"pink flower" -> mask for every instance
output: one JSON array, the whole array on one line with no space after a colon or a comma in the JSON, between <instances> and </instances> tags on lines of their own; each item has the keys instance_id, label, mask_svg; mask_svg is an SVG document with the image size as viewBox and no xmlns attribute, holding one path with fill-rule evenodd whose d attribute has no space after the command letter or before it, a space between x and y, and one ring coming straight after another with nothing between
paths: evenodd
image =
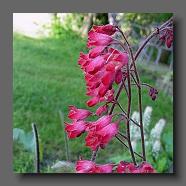
<instances>
[{"instance_id":1,"label":"pink flower","mask_svg":"<svg viewBox=\"0 0 186 186\"><path fill-rule=\"evenodd\" d=\"M109 87L111 86L114 81L115 75L115 73L111 71L106 71L102 79L101 80L103 84Z\"/></svg>"},{"instance_id":2,"label":"pink flower","mask_svg":"<svg viewBox=\"0 0 186 186\"><path fill-rule=\"evenodd\" d=\"M165 29L163 33L161 34L160 39L164 41L165 41L166 46L169 48L172 46L173 40L173 30L171 29Z\"/></svg>"},{"instance_id":3,"label":"pink flower","mask_svg":"<svg viewBox=\"0 0 186 186\"><path fill-rule=\"evenodd\" d=\"M75 168L77 173L94 173L96 168L96 164L94 162L87 160L81 160L77 161L77 162L75 166Z\"/></svg>"},{"instance_id":4,"label":"pink flower","mask_svg":"<svg viewBox=\"0 0 186 186\"><path fill-rule=\"evenodd\" d=\"M89 86L90 89L94 90L100 86L101 82L98 81L94 83L90 83Z\"/></svg>"},{"instance_id":5,"label":"pink flower","mask_svg":"<svg viewBox=\"0 0 186 186\"><path fill-rule=\"evenodd\" d=\"M99 104L99 97L95 97L91 98L91 99L87 101L87 105L90 107L91 107L97 104L98 102Z\"/></svg>"},{"instance_id":6,"label":"pink flower","mask_svg":"<svg viewBox=\"0 0 186 186\"><path fill-rule=\"evenodd\" d=\"M99 104L100 98L98 95L98 88L93 89L89 86L87 86L86 96L87 95L93 97L91 99L87 101L87 104L90 108L91 106L88 105L92 105L92 103L89 103L90 101L94 103L95 101L95 104L93 106L97 104L98 102ZM97 98L94 98L95 97Z\"/></svg>"},{"instance_id":7,"label":"pink flower","mask_svg":"<svg viewBox=\"0 0 186 186\"><path fill-rule=\"evenodd\" d=\"M166 44L168 48L170 48L173 42L173 36L168 36L166 40Z\"/></svg>"},{"instance_id":8,"label":"pink flower","mask_svg":"<svg viewBox=\"0 0 186 186\"><path fill-rule=\"evenodd\" d=\"M109 65L109 63L113 64L114 69L115 71L120 70L123 66L128 64L128 59L129 61L128 55L127 53L121 52L113 48L110 48L109 50L110 56L109 54L109 59L107 61Z\"/></svg>"},{"instance_id":9,"label":"pink flower","mask_svg":"<svg viewBox=\"0 0 186 186\"><path fill-rule=\"evenodd\" d=\"M105 67L106 69L106 71L110 71L114 72L115 70L115 64L111 62L107 63Z\"/></svg>"},{"instance_id":10,"label":"pink flower","mask_svg":"<svg viewBox=\"0 0 186 186\"><path fill-rule=\"evenodd\" d=\"M104 46L97 46L90 51L88 55L86 55L82 53L80 55L79 62L78 62L83 70L85 75L86 86L87 90L86 95L93 97L91 99L87 101L87 106L92 107L101 102L105 101L110 102L114 100L114 91L112 88L114 81L118 84L122 81L123 75L121 69L122 67L128 63L128 55L117 50L118 49L109 48L109 49ZM106 36L109 37L111 36Z\"/></svg>"},{"instance_id":11,"label":"pink flower","mask_svg":"<svg viewBox=\"0 0 186 186\"><path fill-rule=\"evenodd\" d=\"M102 68L104 64L105 60L102 56L97 56L97 57L89 61L89 63L86 67L86 72L88 72L90 74L94 74Z\"/></svg>"},{"instance_id":12,"label":"pink flower","mask_svg":"<svg viewBox=\"0 0 186 186\"><path fill-rule=\"evenodd\" d=\"M80 160L76 162L75 168L77 173L112 173L113 164L112 166L112 164L98 165L96 163L89 160Z\"/></svg>"},{"instance_id":13,"label":"pink flower","mask_svg":"<svg viewBox=\"0 0 186 186\"><path fill-rule=\"evenodd\" d=\"M86 146L90 147L93 150L97 149L98 147L105 148L105 147L110 141L118 132L118 124L114 123L111 123L112 117L111 115L102 116L102 117L96 121L91 123L91 121L88 125L86 130L88 131L88 134L85 139L86 143Z\"/></svg>"},{"instance_id":14,"label":"pink flower","mask_svg":"<svg viewBox=\"0 0 186 186\"><path fill-rule=\"evenodd\" d=\"M118 70L115 77L115 81L117 85L118 84L122 81L122 73L120 69L119 72Z\"/></svg>"},{"instance_id":15,"label":"pink flower","mask_svg":"<svg viewBox=\"0 0 186 186\"><path fill-rule=\"evenodd\" d=\"M102 83L100 83L100 86L98 88L98 95L101 97L103 97L107 92L109 88L109 85L105 85Z\"/></svg>"},{"instance_id":16,"label":"pink flower","mask_svg":"<svg viewBox=\"0 0 186 186\"><path fill-rule=\"evenodd\" d=\"M108 24L107 25L95 26L93 26L93 30L96 32L109 35L112 35L117 31L115 26Z\"/></svg>"},{"instance_id":17,"label":"pink flower","mask_svg":"<svg viewBox=\"0 0 186 186\"><path fill-rule=\"evenodd\" d=\"M140 165L140 173L156 173L155 169L151 166L153 165L148 164L150 163L144 162Z\"/></svg>"},{"instance_id":18,"label":"pink flower","mask_svg":"<svg viewBox=\"0 0 186 186\"><path fill-rule=\"evenodd\" d=\"M98 135L97 135L96 131L89 131L88 134L85 139L86 145L85 143L86 146L91 148L91 150L95 151L97 148L98 147L100 146L102 138L102 136Z\"/></svg>"},{"instance_id":19,"label":"pink flower","mask_svg":"<svg viewBox=\"0 0 186 186\"><path fill-rule=\"evenodd\" d=\"M89 58L88 54L85 54L81 52L78 60L78 63L81 67L81 69L85 69L85 67L89 64L90 60L89 62Z\"/></svg>"},{"instance_id":20,"label":"pink flower","mask_svg":"<svg viewBox=\"0 0 186 186\"><path fill-rule=\"evenodd\" d=\"M110 141L118 132L118 124L114 123L112 123L108 125L101 129L102 130L97 131L97 134L101 136L102 136L101 144L102 146L100 147L104 148Z\"/></svg>"},{"instance_id":21,"label":"pink flower","mask_svg":"<svg viewBox=\"0 0 186 186\"><path fill-rule=\"evenodd\" d=\"M70 124L68 123L64 123L66 124L65 129L65 130L67 133L69 138L74 138L78 137L83 133L85 132L87 125L84 121L74 121L74 122Z\"/></svg>"},{"instance_id":22,"label":"pink flower","mask_svg":"<svg viewBox=\"0 0 186 186\"><path fill-rule=\"evenodd\" d=\"M150 164L146 162L144 162L141 164L137 166L134 165L134 163L131 163L122 161L118 164L117 171L119 173L156 173L155 169Z\"/></svg>"},{"instance_id":23,"label":"pink flower","mask_svg":"<svg viewBox=\"0 0 186 186\"><path fill-rule=\"evenodd\" d=\"M116 54L113 59L113 61L114 59L116 63L116 67L117 65L120 70L122 66L123 68L123 66L128 64L128 59L129 61L128 54L127 53L121 52L117 50L115 52Z\"/></svg>"},{"instance_id":24,"label":"pink flower","mask_svg":"<svg viewBox=\"0 0 186 186\"><path fill-rule=\"evenodd\" d=\"M117 169L117 173L131 173L136 170L136 168L134 164L135 163L131 163L122 161L118 164Z\"/></svg>"},{"instance_id":25,"label":"pink flower","mask_svg":"<svg viewBox=\"0 0 186 186\"><path fill-rule=\"evenodd\" d=\"M89 55L90 58L94 58L98 56L102 53L105 48L105 46L98 46L90 50Z\"/></svg>"},{"instance_id":26,"label":"pink flower","mask_svg":"<svg viewBox=\"0 0 186 186\"><path fill-rule=\"evenodd\" d=\"M89 111L84 109L78 109L74 106L69 106L69 112L68 117L73 120L81 120L85 119L91 115L92 115L92 112Z\"/></svg>"},{"instance_id":27,"label":"pink flower","mask_svg":"<svg viewBox=\"0 0 186 186\"><path fill-rule=\"evenodd\" d=\"M102 105L104 106L100 106L96 111L96 115L99 116L104 113L108 111L108 105Z\"/></svg>"},{"instance_id":28,"label":"pink flower","mask_svg":"<svg viewBox=\"0 0 186 186\"><path fill-rule=\"evenodd\" d=\"M89 49L90 47L94 46L106 46L110 44L113 40L112 37L109 36L105 34L94 32L96 31L91 30L90 32L89 30L88 37L88 41L87 45Z\"/></svg>"},{"instance_id":29,"label":"pink flower","mask_svg":"<svg viewBox=\"0 0 186 186\"><path fill-rule=\"evenodd\" d=\"M158 92L158 90L152 87L149 89L149 95L153 101L156 100Z\"/></svg>"},{"instance_id":30,"label":"pink flower","mask_svg":"<svg viewBox=\"0 0 186 186\"><path fill-rule=\"evenodd\" d=\"M96 168L95 173L112 173L113 165L114 164L106 164L104 165L96 165Z\"/></svg>"},{"instance_id":31,"label":"pink flower","mask_svg":"<svg viewBox=\"0 0 186 186\"><path fill-rule=\"evenodd\" d=\"M104 97L106 101L110 102L114 100L114 89L111 89L110 91L109 89Z\"/></svg>"},{"instance_id":32,"label":"pink flower","mask_svg":"<svg viewBox=\"0 0 186 186\"><path fill-rule=\"evenodd\" d=\"M93 83L99 81L103 74L103 71L98 71L98 72L92 75L88 73L85 74L85 80L88 82L92 82Z\"/></svg>"},{"instance_id":33,"label":"pink flower","mask_svg":"<svg viewBox=\"0 0 186 186\"><path fill-rule=\"evenodd\" d=\"M110 122L111 124L112 116L113 115L105 115L103 116L96 121L91 124L93 125L89 127L94 127L92 128L96 129L96 131L97 131L108 125Z\"/></svg>"}]
</instances>

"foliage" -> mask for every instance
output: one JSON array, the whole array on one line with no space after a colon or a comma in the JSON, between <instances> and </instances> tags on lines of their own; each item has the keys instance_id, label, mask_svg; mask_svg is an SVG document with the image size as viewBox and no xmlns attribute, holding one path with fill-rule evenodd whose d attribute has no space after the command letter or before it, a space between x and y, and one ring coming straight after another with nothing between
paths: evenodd
<instances>
[{"instance_id":1,"label":"foliage","mask_svg":"<svg viewBox=\"0 0 186 186\"><path fill-rule=\"evenodd\" d=\"M64 21L64 24L66 28L70 29L74 28L74 30L78 30L81 29L81 28L83 25L85 19L88 15L88 13L71 13L67 14L67 15Z\"/></svg>"},{"instance_id":2,"label":"foliage","mask_svg":"<svg viewBox=\"0 0 186 186\"><path fill-rule=\"evenodd\" d=\"M24 130L18 128L14 128L13 131L13 140L18 142L22 144L23 144L24 148L29 151L34 152L35 147L35 143L34 136L32 132L26 133L25 134Z\"/></svg>"},{"instance_id":3,"label":"foliage","mask_svg":"<svg viewBox=\"0 0 186 186\"><path fill-rule=\"evenodd\" d=\"M95 17L93 21L94 23L92 24L99 25L105 25L109 23L108 20L108 14L106 13L96 13Z\"/></svg>"},{"instance_id":4,"label":"foliage","mask_svg":"<svg viewBox=\"0 0 186 186\"><path fill-rule=\"evenodd\" d=\"M55 14L52 16L51 24L50 27L49 26L51 36L58 38L62 36L63 32L63 28L62 27L60 18Z\"/></svg>"},{"instance_id":5,"label":"foliage","mask_svg":"<svg viewBox=\"0 0 186 186\"><path fill-rule=\"evenodd\" d=\"M167 133L163 132L166 130L165 120L161 119L153 126L151 123L152 115L152 108L148 106L147 106L144 111L143 117L143 121L145 132L145 140L147 151L148 159L156 169L159 172L165 172L169 171L170 166L173 164L173 147L172 143L173 139L172 134L171 132ZM132 148L139 150L140 148L140 144L139 135L135 135L138 133L138 129L135 125L131 125L131 137L134 147ZM139 113L135 111L132 115L133 120L135 120L138 124L139 122ZM155 142L159 142L158 144Z\"/></svg>"},{"instance_id":6,"label":"foliage","mask_svg":"<svg viewBox=\"0 0 186 186\"><path fill-rule=\"evenodd\" d=\"M64 35L64 30L72 31L72 30L77 32L79 34L83 34L80 32L84 32L84 30L87 24L91 24L88 26L91 26L92 24L97 25L104 24L108 24L108 15L107 13L68 13L64 15L62 20L59 13L56 13L52 15L51 25L45 25L46 28L49 29L51 36L57 38L62 38ZM90 23L88 23L88 19L91 19ZM91 14L91 16L89 15Z\"/></svg>"},{"instance_id":7,"label":"foliage","mask_svg":"<svg viewBox=\"0 0 186 186\"><path fill-rule=\"evenodd\" d=\"M29 152L31 151L25 150L24 146L19 143L15 142L12 144L14 145L13 152L14 156L13 157L13 171L17 173L33 173L34 171L34 157L32 153Z\"/></svg>"},{"instance_id":8,"label":"foliage","mask_svg":"<svg viewBox=\"0 0 186 186\"><path fill-rule=\"evenodd\" d=\"M160 23L161 23L167 20L173 16L173 14L171 13L124 13L123 16L125 20L126 21L139 24L139 25L146 26L150 24L157 23L155 24Z\"/></svg>"}]
</instances>

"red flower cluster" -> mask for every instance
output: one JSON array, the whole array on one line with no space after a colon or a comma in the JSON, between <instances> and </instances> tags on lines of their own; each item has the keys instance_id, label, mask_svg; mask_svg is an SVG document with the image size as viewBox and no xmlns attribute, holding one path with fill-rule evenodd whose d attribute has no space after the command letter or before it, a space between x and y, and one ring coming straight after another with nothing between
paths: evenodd
<instances>
[{"instance_id":1,"label":"red flower cluster","mask_svg":"<svg viewBox=\"0 0 186 186\"><path fill-rule=\"evenodd\" d=\"M72 118L72 123L66 123L65 121L66 126L65 129L67 133L69 138L74 138L78 137L83 133L85 132L87 125L86 121L83 120L85 119L91 115L93 114L89 111L84 109L78 109L74 106L69 106L69 112L68 116L71 120Z\"/></svg>"},{"instance_id":2,"label":"red flower cluster","mask_svg":"<svg viewBox=\"0 0 186 186\"><path fill-rule=\"evenodd\" d=\"M116 123L112 123L112 117L111 115L107 115L103 116L96 121L92 122L85 121L84 119L91 115L92 113L84 109L77 109L77 108L73 106L69 106L69 113L68 118L72 119L72 123L66 123L66 125L65 129L68 134L68 137L71 138L79 137L80 135L86 131L88 133L85 139L86 143L86 146L90 147L93 151L100 147L103 148L107 145L112 138L118 133L118 124ZM99 112L99 113L105 110L102 105L102 107L100 108L97 109L102 111Z\"/></svg>"},{"instance_id":3,"label":"red flower cluster","mask_svg":"<svg viewBox=\"0 0 186 186\"><path fill-rule=\"evenodd\" d=\"M87 47L89 48L93 46L106 46L110 44L113 40L112 37L109 36L113 35L116 31L116 27L115 27L111 25L105 25L103 26L93 26L93 27L90 32L89 30L88 36L88 40Z\"/></svg>"},{"instance_id":4,"label":"red flower cluster","mask_svg":"<svg viewBox=\"0 0 186 186\"><path fill-rule=\"evenodd\" d=\"M91 97L91 99L87 101L87 105L90 107L94 106L100 102L104 101L109 102L113 101L114 97L114 90L112 86L115 81L118 85L122 80L122 70L121 72L122 67L128 63L128 57L127 53L121 52L113 48L109 48L109 45L112 43L113 39L111 36L116 32L116 28L111 25L106 25L104 26L94 26L92 30L88 34L88 42L87 47L95 47L90 50L88 54L80 53L80 56L78 62L84 72L87 89L87 95Z\"/></svg>"},{"instance_id":5,"label":"red flower cluster","mask_svg":"<svg viewBox=\"0 0 186 186\"><path fill-rule=\"evenodd\" d=\"M76 162L75 168L77 173L112 173L114 165L112 164L98 165L94 162L89 160L80 160ZM145 162L141 163L140 165L136 166L132 163L122 161L117 165L116 172L119 173L156 173L155 169L149 163Z\"/></svg>"},{"instance_id":6,"label":"red flower cluster","mask_svg":"<svg viewBox=\"0 0 186 186\"><path fill-rule=\"evenodd\" d=\"M112 173L113 164L112 166L112 164L98 165L94 162L87 160L80 160L76 162L76 166L75 166L77 174L78 173Z\"/></svg>"},{"instance_id":7,"label":"red flower cluster","mask_svg":"<svg viewBox=\"0 0 186 186\"><path fill-rule=\"evenodd\" d=\"M99 116L104 113L107 113L108 111L108 105L102 105L104 106L100 106L96 111L96 115Z\"/></svg>"},{"instance_id":8,"label":"red flower cluster","mask_svg":"<svg viewBox=\"0 0 186 186\"><path fill-rule=\"evenodd\" d=\"M158 92L158 90L152 87L149 89L149 95L153 101L156 100Z\"/></svg>"},{"instance_id":9,"label":"red flower cluster","mask_svg":"<svg viewBox=\"0 0 186 186\"><path fill-rule=\"evenodd\" d=\"M161 40L165 41L167 47L170 48L172 46L173 40L173 30L171 29L166 29L162 34L160 38Z\"/></svg>"},{"instance_id":10,"label":"red flower cluster","mask_svg":"<svg viewBox=\"0 0 186 186\"><path fill-rule=\"evenodd\" d=\"M85 139L86 143L86 146L90 147L92 150L96 150L99 146L101 148L105 148L105 147L109 142L118 132L118 124L116 123L111 123L112 117L111 115L104 115L106 116L102 116L101 118L94 122L89 123L89 125L87 129L88 130L88 134Z\"/></svg>"},{"instance_id":11,"label":"red flower cluster","mask_svg":"<svg viewBox=\"0 0 186 186\"><path fill-rule=\"evenodd\" d=\"M98 108L95 114L100 117L104 113L106 114L108 110L108 103L114 100L114 90L112 86L115 81L118 85L122 80L122 67L128 63L128 55L113 48L109 47L113 40L112 36L117 30L115 26L109 25L105 25L103 26L94 26L88 34L88 41L87 46L91 48L88 54L80 53L80 56L78 62L84 72L87 89L87 95L91 97L91 99L87 101L87 105L90 107L94 106L100 102L106 101L106 103ZM69 106L69 113L68 117L72 119L72 123L66 123L65 129L68 134L68 138L74 138L79 136L86 131L88 133L85 139L86 143L86 146L90 147L92 150L96 150L98 148L104 148L109 142L118 132L118 124L112 122L112 115L107 115L103 116L95 122L91 122L85 121L86 118L93 114L89 111L84 109L78 109L73 106Z\"/></svg>"},{"instance_id":12,"label":"red flower cluster","mask_svg":"<svg viewBox=\"0 0 186 186\"><path fill-rule=\"evenodd\" d=\"M134 163L132 163L121 161L118 166L117 169L117 173L156 173L155 169L150 164L146 162L144 162L138 166L135 166Z\"/></svg>"},{"instance_id":13,"label":"red flower cluster","mask_svg":"<svg viewBox=\"0 0 186 186\"><path fill-rule=\"evenodd\" d=\"M69 110L70 110L68 117L73 120L77 120L76 121L85 119L89 116L93 114L89 111L84 109L78 109L74 106L69 106Z\"/></svg>"},{"instance_id":14,"label":"red flower cluster","mask_svg":"<svg viewBox=\"0 0 186 186\"><path fill-rule=\"evenodd\" d=\"M68 134L69 139L70 138L74 138L78 137L83 133L85 132L86 127L86 123L83 121L73 121L71 124L67 123L65 123L66 125L65 129Z\"/></svg>"}]
</instances>

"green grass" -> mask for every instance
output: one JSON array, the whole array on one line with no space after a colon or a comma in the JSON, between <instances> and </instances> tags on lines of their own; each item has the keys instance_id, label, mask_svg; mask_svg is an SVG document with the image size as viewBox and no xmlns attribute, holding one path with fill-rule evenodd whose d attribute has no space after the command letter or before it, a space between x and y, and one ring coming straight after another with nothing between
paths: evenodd
<instances>
[{"instance_id":1,"label":"green grass","mask_svg":"<svg viewBox=\"0 0 186 186\"><path fill-rule=\"evenodd\" d=\"M87 108L85 103L88 98L85 94L85 85L82 71L77 64L77 60L79 56L79 51L86 51L86 41L75 34L68 32L60 39L49 38L45 39L35 39L15 34L14 33L13 48L13 110L13 127L24 129L26 131L31 131L31 123L36 122L39 132L40 140L42 144L43 150L42 170L45 171L51 164L57 160L64 160L65 158L64 137L63 139L64 133L62 129L59 114L59 110L64 111L65 121L68 121L67 115L68 113L68 105L75 105L81 108ZM160 118L165 118L167 122L165 130L167 132L172 132L173 115L173 111L171 99L162 93L160 92L158 100L154 102L149 98L147 89L143 89L143 109L148 105L153 107L152 121L151 125L153 126ZM18 148L14 144L14 172L33 172L34 170L33 166L29 166L33 160L28 153L23 150L23 146ZM91 154L90 150L84 146L84 135L70 141L71 160L75 162L81 154L84 158L90 158ZM98 162L106 162L114 156L121 156L125 150L117 141L113 140L108 146L107 150L101 150L98 155ZM152 84L155 84L154 80L142 74L142 80ZM132 101L132 106L133 110L137 110L137 102L136 97ZM123 94L120 98L124 106L127 100ZM136 95L136 93L133 89L133 94ZM28 154L28 159L26 158Z\"/></svg>"}]
</instances>

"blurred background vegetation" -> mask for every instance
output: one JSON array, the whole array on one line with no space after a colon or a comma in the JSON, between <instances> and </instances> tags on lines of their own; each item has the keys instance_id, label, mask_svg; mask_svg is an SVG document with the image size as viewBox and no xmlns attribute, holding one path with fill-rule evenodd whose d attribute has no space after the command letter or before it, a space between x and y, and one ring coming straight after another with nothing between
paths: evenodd
<instances>
[{"instance_id":1,"label":"blurred background vegetation","mask_svg":"<svg viewBox=\"0 0 186 186\"><path fill-rule=\"evenodd\" d=\"M47 33L47 36L36 37L32 37L22 33L14 31L13 42L13 135L14 139L13 152L13 171L21 173L29 173L34 172L34 150L31 123L35 122L39 131L41 162L41 172L64 172L68 170L64 169L53 170L52 166L60 161L66 161L66 152L64 134L62 122L60 118L59 111L63 112L65 121L69 121L67 117L68 111L68 105L75 105L80 108L87 108L85 103L88 98L85 94L85 84L82 72L77 63L80 51L87 52L86 44L87 34L93 24L97 25L106 24L118 24L126 33L135 51L139 44L150 31L171 17L172 13L122 13L118 14L114 13L70 13L66 14L58 13L51 13L49 23L40 25L40 29L39 33ZM148 160L156 168L158 172L171 172L173 164L173 59L172 48L168 50L163 43L158 43L155 41L151 45L146 47L144 52L138 60L138 67L142 80L156 87L159 91L158 98L154 103L148 95L148 90L143 88L143 110L147 106L151 106L153 111L149 128L150 131L161 118L165 119L166 123L165 127L161 136L161 142L162 146L161 151L158 157L153 157L151 150L147 151ZM99 152L97 160L98 163L114 162L117 163L121 160L131 161L128 151L120 144L116 140L112 140L106 149ZM70 160L73 163L81 156L86 159L90 158L91 152L88 148L84 146L84 140L85 134L80 137L69 141ZM137 99L132 99L132 110L137 111ZM122 103L126 103L125 94L120 97ZM134 98L136 93L133 89ZM93 112L96 108L91 108ZM72 169L67 172L73 172Z\"/></svg>"}]
</instances>

